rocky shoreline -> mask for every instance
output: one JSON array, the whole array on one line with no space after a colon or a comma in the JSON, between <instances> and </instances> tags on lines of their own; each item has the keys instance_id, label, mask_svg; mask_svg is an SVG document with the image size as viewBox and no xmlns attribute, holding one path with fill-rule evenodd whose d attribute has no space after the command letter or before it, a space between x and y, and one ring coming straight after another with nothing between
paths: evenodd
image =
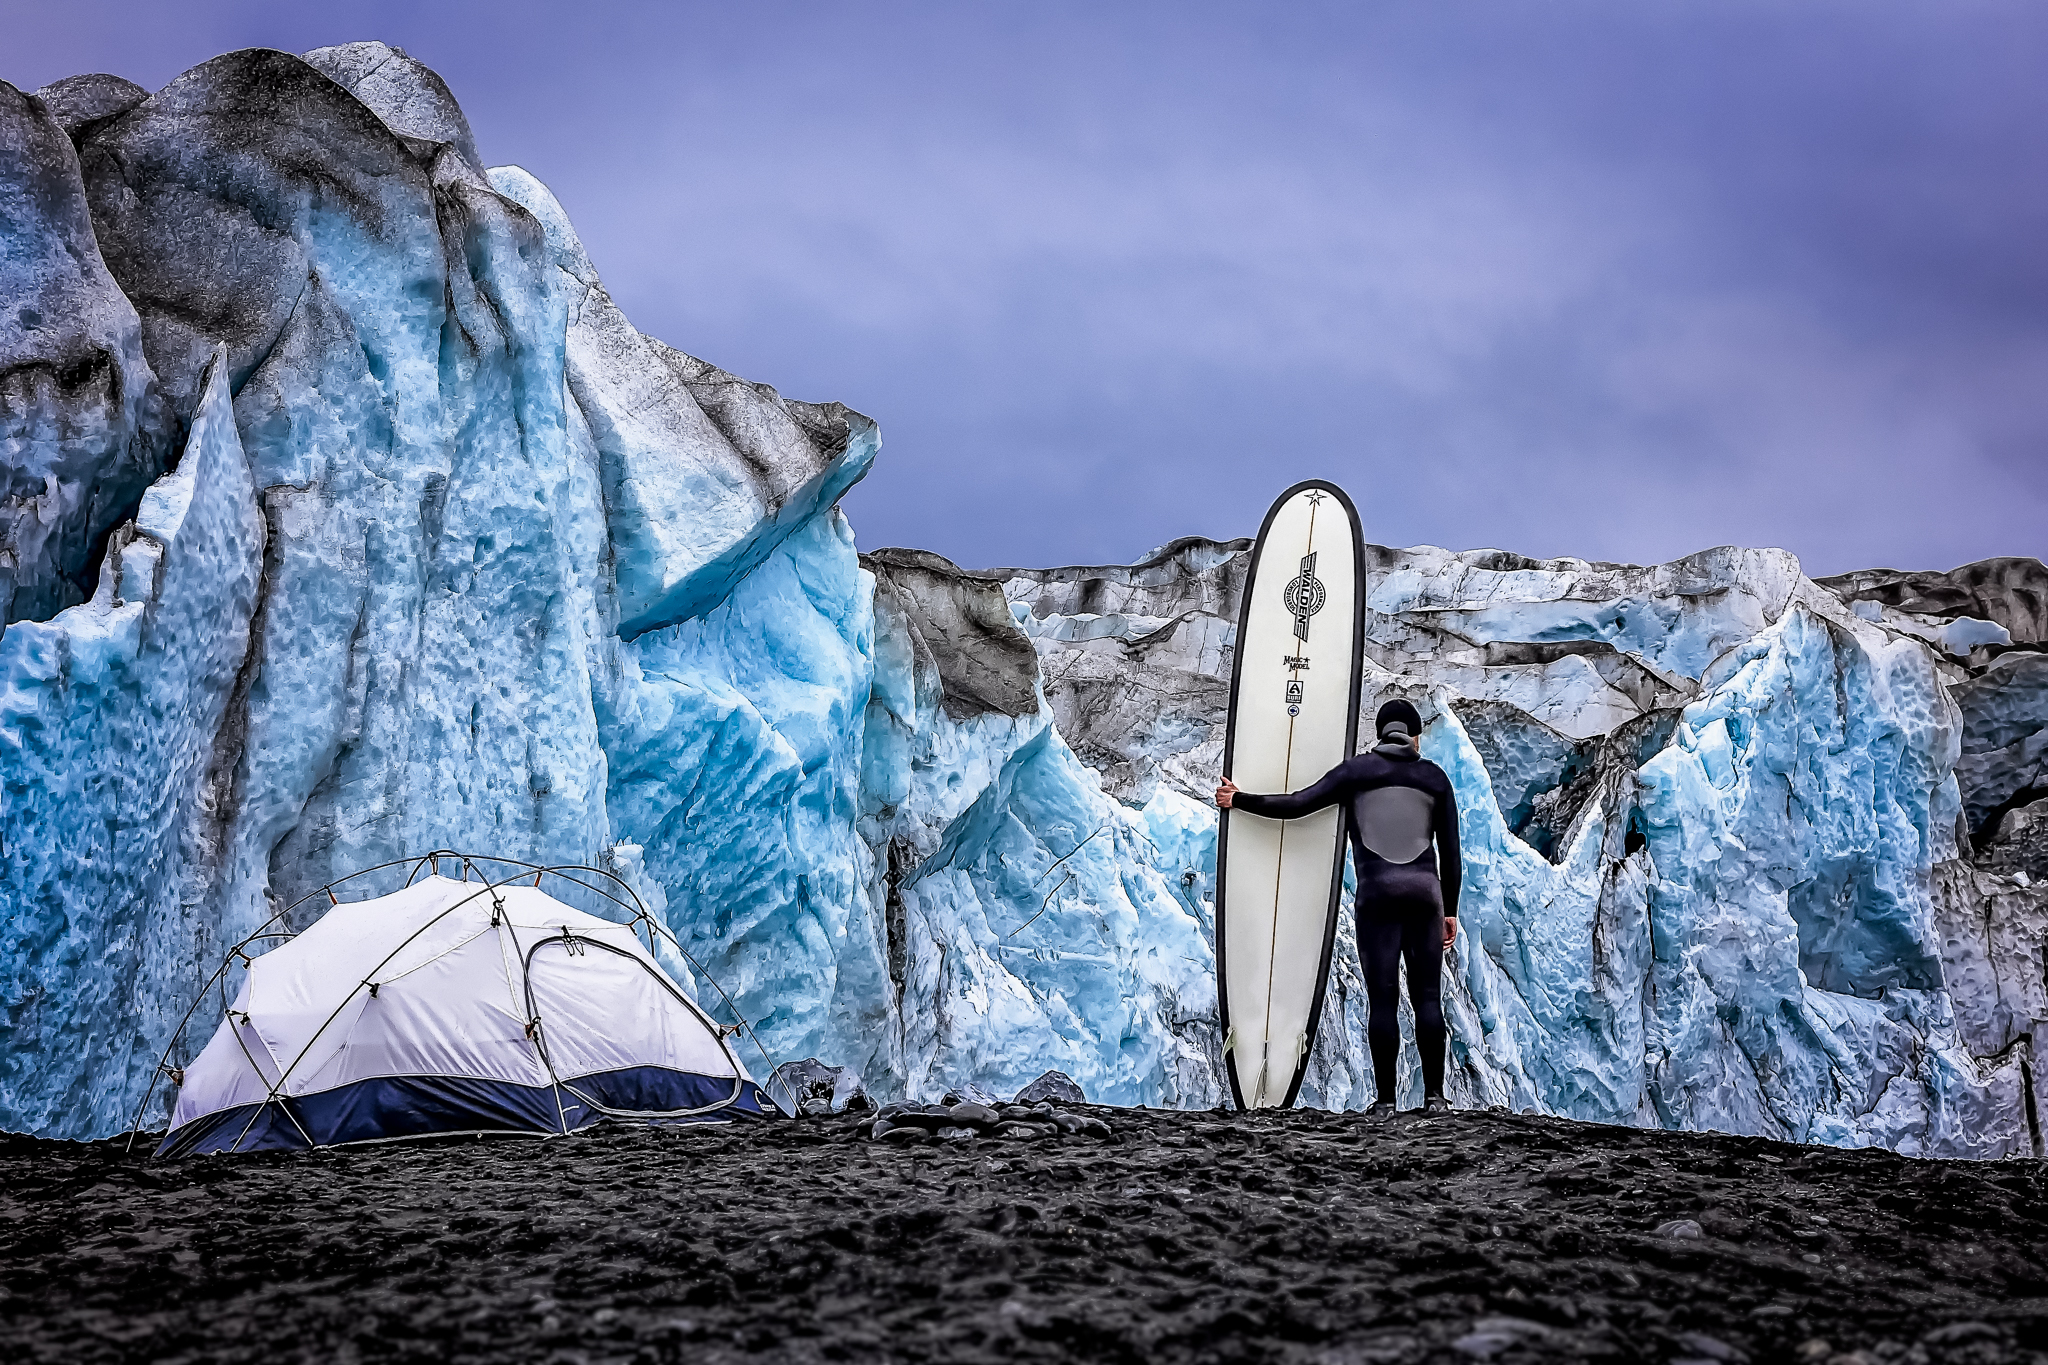
<instances>
[{"instance_id":1,"label":"rocky shoreline","mask_svg":"<svg viewBox=\"0 0 2048 1365\"><path fill-rule=\"evenodd\" d=\"M157 1164L116 1144L0 1138L0 1335L18 1361L210 1360L891 1361L1067 1360L1376 1362L1580 1359L1873 1365L2044 1360L2048 1327L2048 1167L2036 1161L1965 1163L1491 1113L1373 1123L1356 1114L1176 1112L1061 1104L1060 1110L1108 1126L1109 1139L1063 1134L898 1145L861 1136L873 1110L727 1128L613 1129L557 1141L463 1139Z\"/></svg>"}]
</instances>

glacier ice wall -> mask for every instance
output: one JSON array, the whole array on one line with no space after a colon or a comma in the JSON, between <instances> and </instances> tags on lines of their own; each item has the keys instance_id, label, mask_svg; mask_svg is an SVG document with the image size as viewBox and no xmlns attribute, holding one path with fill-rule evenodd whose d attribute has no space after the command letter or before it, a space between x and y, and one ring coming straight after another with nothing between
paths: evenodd
<instances>
[{"instance_id":1,"label":"glacier ice wall","mask_svg":"<svg viewBox=\"0 0 2048 1365\"><path fill-rule=\"evenodd\" d=\"M1084 1080L1091 1095L1110 1103L1207 1106L1219 1100L1213 950L1192 898L1177 893L1146 815L1110 798L1047 720L1036 686L1036 658L994 581L967 575L929 553L886 551L871 558L878 646L865 738L861 833L878 852L872 898L881 911L899 1017L887 1059L911 1091L937 1093L964 1080L1014 1090L1052 1066Z\"/></svg>"},{"instance_id":2,"label":"glacier ice wall","mask_svg":"<svg viewBox=\"0 0 2048 1365\"><path fill-rule=\"evenodd\" d=\"M14 503L5 550L23 585L9 618L7 991L0 999L0 1123L75 1137L114 1130L134 1106L169 1028L224 943L333 877L411 851L446 845L538 861L599 862L631 875L776 1056L820 1053L858 1062L885 1093L944 1075L1032 1076L1057 1062L1132 1100L1212 1097L1169 1080L1182 1017L1200 1034L1210 969L1188 909L1142 863L1143 829L1046 726L1032 649L986 584L956 621L928 594L918 641L901 610L916 573L901 566L880 600L836 503L879 449L875 424L841 406L797 403L637 333L612 303L559 204L525 171L483 166L467 123L438 77L394 48L358 43L312 53L232 52L151 93L107 77L79 77L8 104L32 156L9 167L10 278L43 289L70 330L27 335L4 373L10 469L55 493ZM150 476L209 477L225 431L254 524L243 563L160 578L206 608L168 660L130 642L119 688L85 701L74 638L116 604L157 527ZM1061 902L1118 908L1076 927L1049 916L1015 946L1069 964L1024 982L985 963L975 985L958 976L1001 893L974 888L1034 840L1058 860L1071 829L1108 830L1059 880ZM924 645L957 626L977 649L995 624L994 667L939 676ZM958 870L891 891L889 855L949 838ZM39 376L93 345L101 388L51 389ZM144 782L109 781L124 743L164 750ZM84 829L151 830L151 846L61 839L58 817ZM973 991L994 990L1014 1011L971 1031ZM97 575L79 566L110 529L115 541ZM985 724L956 718L987 702L1005 713Z\"/></svg>"},{"instance_id":3,"label":"glacier ice wall","mask_svg":"<svg viewBox=\"0 0 2048 1365\"><path fill-rule=\"evenodd\" d=\"M156 1065L148 1044L166 1031L163 976L189 976L215 942L201 898L204 870L216 840L234 738L221 732L243 668L264 548L264 529L227 393L224 353L215 353L178 467L149 486L134 515L111 539L93 598L41 622L18 622L0 636L0 849L0 895L7 909L5 954L0 956L6 1046L0 1049L0 1093L8 1097L10 1126L47 1131L112 1131L122 1108Z\"/></svg>"},{"instance_id":4,"label":"glacier ice wall","mask_svg":"<svg viewBox=\"0 0 2048 1365\"><path fill-rule=\"evenodd\" d=\"M1372 547L1367 705L1406 695L1430 718L1423 747L1457 783L1467 864L1464 929L1447 986L1454 1098L1609 1121L1730 1130L1937 1154L1994 1156L2040 1150L2032 1020L2042 1017L2043 862L2026 746L2042 742L2030 680L2042 646L2038 601L2048 578L2037 560L1970 567L1904 595L1891 575L1816 585L1783 552L1720 549L1651 568ZM1121 797L1151 810L1170 794L1191 812L1216 771L1227 692L1228 648L1247 543L1181 540L1130 566L993 570L1043 657L1047 695L1060 729ZM1372 1099L1361 983L1348 923L1343 924L1305 1099L1354 1108ZM1160 831L1163 860L1213 869L1213 820ZM1419 1076L1403 1059L1404 1100L1419 1100Z\"/></svg>"},{"instance_id":5,"label":"glacier ice wall","mask_svg":"<svg viewBox=\"0 0 2048 1365\"><path fill-rule=\"evenodd\" d=\"M720 1012L714 981L777 1060L812 1054L859 1069L879 1094L933 1095L967 1080L1004 1090L1057 1066L1112 1103L1219 1104L1211 807L1247 543L1183 539L1135 564L972 573L915 549L859 553L837 502L878 456L876 424L840 405L798 403L638 333L610 298L559 202L519 167L490 167L440 77L396 49L364 42L309 53L231 52L154 92L99 74L0 100L0 361L0 666L0 1127L84 1138L126 1126L173 1026L227 941L344 872L434 846L617 869L665 916L695 964L672 964ZM1785 552L1723 548L1654 567L1373 548L1369 695L1412 697L1431 719L1424 745L1458 783L1471 873L1449 995L1457 1098L1618 1122L1709 1127L1966 1156L2040 1150L2031 1045L2044 998L2048 577L2037 561L1997 560L1939 576L1875 570L1816 585ZM1327 1106L1367 1103L1363 994L1346 924L1305 1096Z\"/></svg>"}]
</instances>

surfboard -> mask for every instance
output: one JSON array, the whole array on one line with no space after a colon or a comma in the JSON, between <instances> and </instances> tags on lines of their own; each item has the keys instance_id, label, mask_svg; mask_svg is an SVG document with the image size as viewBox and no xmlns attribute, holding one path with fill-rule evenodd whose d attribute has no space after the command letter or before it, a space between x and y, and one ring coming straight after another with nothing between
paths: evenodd
<instances>
[{"instance_id":1,"label":"surfboard","mask_svg":"<svg viewBox=\"0 0 2048 1365\"><path fill-rule=\"evenodd\" d=\"M1354 753L1357 738L1366 593L1362 539L1356 510L1341 488L1313 479L1286 489L1267 514L1255 544L1240 606L1222 770L1242 791L1269 794L1305 788ZM1219 1002L1232 1095L1241 1110L1295 1104L1323 1005L1341 890L1347 812L1336 807L1285 822L1235 810L1223 811L1218 835L1216 925Z\"/></svg>"}]
</instances>

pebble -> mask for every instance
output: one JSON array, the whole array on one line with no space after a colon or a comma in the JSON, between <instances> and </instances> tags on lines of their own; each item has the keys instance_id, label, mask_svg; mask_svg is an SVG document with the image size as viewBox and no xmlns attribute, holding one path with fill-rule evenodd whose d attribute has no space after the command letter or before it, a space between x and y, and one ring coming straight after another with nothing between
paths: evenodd
<instances>
[{"instance_id":1,"label":"pebble","mask_svg":"<svg viewBox=\"0 0 2048 1365\"><path fill-rule=\"evenodd\" d=\"M1700 1240L1704 1238L1704 1231L1700 1223L1691 1219L1677 1219L1661 1223L1655 1230L1655 1235L1674 1240Z\"/></svg>"},{"instance_id":2,"label":"pebble","mask_svg":"<svg viewBox=\"0 0 2048 1365\"><path fill-rule=\"evenodd\" d=\"M1058 1135L1059 1130L1051 1124L1043 1124L1005 1120L992 1131L991 1136L1000 1139L1015 1141L1038 1141Z\"/></svg>"},{"instance_id":3,"label":"pebble","mask_svg":"<svg viewBox=\"0 0 2048 1365\"><path fill-rule=\"evenodd\" d=\"M813 1057L788 1063L776 1068L763 1088L779 1102L792 1101L798 1117L827 1117L837 1113L862 1110L873 1107L859 1075L847 1068L829 1066Z\"/></svg>"},{"instance_id":4,"label":"pebble","mask_svg":"<svg viewBox=\"0 0 2048 1365\"><path fill-rule=\"evenodd\" d=\"M984 1087L974 1083L967 1083L947 1092L941 1102L949 1106L970 1103L992 1108L1001 1102L995 1094Z\"/></svg>"},{"instance_id":5,"label":"pebble","mask_svg":"<svg viewBox=\"0 0 2048 1365\"><path fill-rule=\"evenodd\" d=\"M991 1128L1001 1121L1001 1116L994 1108L975 1102L964 1102L951 1107L950 1118L954 1124L968 1126L980 1129Z\"/></svg>"},{"instance_id":6,"label":"pebble","mask_svg":"<svg viewBox=\"0 0 2048 1365\"><path fill-rule=\"evenodd\" d=\"M1485 1361L1501 1351L1527 1340L1544 1340L1552 1335L1552 1329L1543 1324L1524 1319L1502 1316L1477 1319L1469 1333L1454 1340L1451 1344L1455 1351Z\"/></svg>"},{"instance_id":7,"label":"pebble","mask_svg":"<svg viewBox=\"0 0 2048 1365\"><path fill-rule=\"evenodd\" d=\"M911 1125L890 1126L884 1131L879 1123L875 1137L880 1140L900 1145L914 1145L930 1141L932 1135L924 1128Z\"/></svg>"},{"instance_id":8,"label":"pebble","mask_svg":"<svg viewBox=\"0 0 2048 1365\"><path fill-rule=\"evenodd\" d=\"M1051 1104L988 1106L970 1100L947 1105L916 1105L898 1102L883 1106L874 1118L854 1127L855 1134L911 1145L929 1136L956 1143L984 1137L1023 1141L1037 1141L1063 1134L1105 1140L1112 1138L1112 1128L1099 1118L1056 1110ZM923 1136L891 1136L909 1129Z\"/></svg>"},{"instance_id":9,"label":"pebble","mask_svg":"<svg viewBox=\"0 0 2048 1365\"><path fill-rule=\"evenodd\" d=\"M1680 1348L1690 1356L1720 1362L1731 1362L1737 1365L1747 1360L1746 1354L1728 1343L1717 1338L1700 1333L1686 1332L1678 1335L1677 1342Z\"/></svg>"}]
</instances>

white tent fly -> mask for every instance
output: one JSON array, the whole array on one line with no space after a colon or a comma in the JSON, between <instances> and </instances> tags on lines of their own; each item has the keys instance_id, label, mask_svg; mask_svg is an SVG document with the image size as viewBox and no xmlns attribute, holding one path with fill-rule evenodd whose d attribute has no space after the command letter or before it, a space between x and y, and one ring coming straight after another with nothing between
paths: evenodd
<instances>
[{"instance_id":1,"label":"white tent fly","mask_svg":"<svg viewBox=\"0 0 2048 1365\"><path fill-rule=\"evenodd\" d=\"M260 957L235 951L246 967L239 991L209 1043L186 1068L161 1156L300 1148L451 1133L564 1134L606 1121L716 1122L780 1112L746 1072L721 1029L665 973L652 954L657 924L641 909L630 924L613 923L565 905L537 887L546 870L615 901L593 869L525 869L516 883L417 874L398 891L368 899L334 902L319 920ZM481 874L461 858L463 877Z\"/></svg>"}]
</instances>

